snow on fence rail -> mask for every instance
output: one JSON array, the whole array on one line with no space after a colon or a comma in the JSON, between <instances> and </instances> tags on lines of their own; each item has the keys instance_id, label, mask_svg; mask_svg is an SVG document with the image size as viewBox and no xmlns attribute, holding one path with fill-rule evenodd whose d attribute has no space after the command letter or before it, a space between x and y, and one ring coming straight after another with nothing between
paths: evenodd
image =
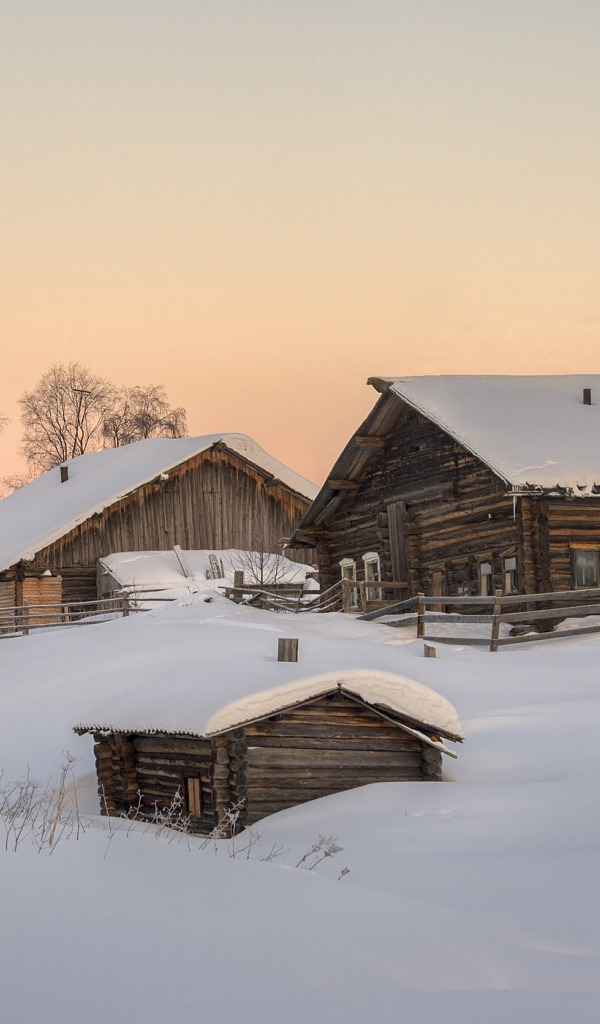
<instances>
[{"instance_id":1,"label":"snow on fence rail","mask_svg":"<svg viewBox=\"0 0 600 1024\"><path fill-rule=\"evenodd\" d=\"M226 597L238 603L249 604L262 609L277 611L288 611L296 613L309 612L321 612L341 609L343 604L342 581L335 584L327 590L311 596L311 592L303 590L301 586L291 584L259 585L222 586L218 588L223 591Z\"/></svg>"},{"instance_id":2,"label":"snow on fence rail","mask_svg":"<svg viewBox=\"0 0 600 1024\"><path fill-rule=\"evenodd\" d=\"M416 622L418 637L439 643L489 646L490 651L495 652L502 646L549 639L552 634L564 637L600 632L600 625L579 626L554 632L555 626L566 619L600 615L600 587L570 591L549 592L538 594L499 596L492 597L472 596L455 597L418 595L398 603L370 611L359 617L366 620L373 620L384 615L410 613L414 608L416 615L403 619L403 624L409 625ZM426 632L427 623L459 623L470 625L477 623L490 623L491 637L436 636ZM533 628L537 632L500 637L500 627L503 623ZM446 607L456 608L491 607L491 614L444 612ZM504 607L517 609L503 612ZM427 608L436 609L428 613Z\"/></svg>"}]
</instances>

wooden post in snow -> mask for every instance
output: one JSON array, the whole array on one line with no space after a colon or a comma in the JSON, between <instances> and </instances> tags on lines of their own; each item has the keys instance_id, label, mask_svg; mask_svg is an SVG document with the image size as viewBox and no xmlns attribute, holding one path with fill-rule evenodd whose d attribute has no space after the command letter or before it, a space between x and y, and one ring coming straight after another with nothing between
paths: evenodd
<instances>
[{"instance_id":1,"label":"wooden post in snow","mask_svg":"<svg viewBox=\"0 0 600 1024\"><path fill-rule=\"evenodd\" d=\"M427 658L436 658L436 648L431 645L424 644L424 656Z\"/></svg>"},{"instance_id":2,"label":"wooden post in snow","mask_svg":"<svg viewBox=\"0 0 600 1024\"><path fill-rule=\"evenodd\" d=\"M122 592L122 613L123 617L127 617L129 614L129 596L127 592Z\"/></svg>"},{"instance_id":3,"label":"wooden post in snow","mask_svg":"<svg viewBox=\"0 0 600 1024\"><path fill-rule=\"evenodd\" d=\"M425 595L422 593L418 593L417 598L418 598L417 607L417 637L425 637L425 612L426 608L423 599Z\"/></svg>"},{"instance_id":4,"label":"wooden post in snow","mask_svg":"<svg viewBox=\"0 0 600 1024\"><path fill-rule=\"evenodd\" d=\"M498 652L499 631L500 627L499 616L501 613L501 601L496 600L493 607L493 618L491 634L490 652Z\"/></svg>"},{"instance_id":5,"label":"wooden post in snow","mask_svg":"<svg viewBox=\"0 0 600 1024\"><path fill-rule=\"evenodd\" d=\"M297 638L278 638L278 662L298 662L298 646L299 642Z\"/></svg>"}]
</instances>

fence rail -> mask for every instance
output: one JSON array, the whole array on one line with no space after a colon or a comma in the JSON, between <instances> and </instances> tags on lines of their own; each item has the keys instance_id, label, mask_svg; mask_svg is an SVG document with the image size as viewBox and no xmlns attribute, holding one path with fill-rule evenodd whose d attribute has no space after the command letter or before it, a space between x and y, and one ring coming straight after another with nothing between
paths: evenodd
<instances>
[{"instance_id":1,"label":"fence rail","mask_svg":"<svg viewBox=\"0 0 600 1024\"><path fill-rule=\"evenodd\" d=\"M173 599L166 597L147 596L142 592L130 592L122 591L110 597L91 601L81 601L41 604L35 604L24 601L21 606L0 607L0 639L18 636L27 636L33 630L92 624L116 617L127 617L130 613L144 610L143 605L153 602L165 602Z\"/></svg>"},{"instance_id":2,"label":"fence rail","mask_svg":"<svg viewBox=\"0 0 600 1024\"><path fill-rule=\"evenodd\" d=\"M267 585L263 586L243 584L239 586L226 585L218 588L224 592L225 596L239 603L249 604L262 609L277 611L290 611L296 613L341 610L343 603L343 581L335 584L327 590L310 596L311 592L304 591L298 586Z\"/></svg>"},{"instance_id":3,"label":"fence rail","mask_svg":"<svg viewBox=\"0 0 600 1024\"><path fill-rule=\"evenodd\" d=\"M583 618L593 615L600 615L600 587L571 591L549 592L538 594L495 596L473 596L453 597L420 595L363 614L360 619L373 620L384 615L409 613L404 621L408 625L416 623L418 637L437 643L486 646L494 653L502 646L550 639L552 635L561 637L581 635L600 631L600 625L580 626L554 632L554 627L567 618ZM442 623L491 623L491 634L489 638L433 635L427 632L427 624ZM500 637L500 627L502 623L534 628L536 633ZM491 607L491 614L463 613L455 611L449 614L444 612L444 607L457 608ZM512 610L518 606L518 610L503 611L504 606ZM416 616L409 615L414 609ZM432 613L427 608L436 608Z\"/></svg>"}]
</instances>

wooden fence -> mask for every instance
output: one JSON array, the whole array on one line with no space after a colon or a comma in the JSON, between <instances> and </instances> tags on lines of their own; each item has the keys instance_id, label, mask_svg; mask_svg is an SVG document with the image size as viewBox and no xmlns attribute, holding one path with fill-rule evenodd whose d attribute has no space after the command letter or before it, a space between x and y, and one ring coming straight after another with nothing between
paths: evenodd
<instances>
[{"instance_id":1,"label":"wooden fence","mask_svg":"<svg viewBox=\"0 0 600 1024\"><path fill-rule=\"evenodd\" d=\"M401 602L369 612L359 617L366 620L373 620L384 615L408 613L406 624L416 623L418 637L425 638L431 643L489 646L490 651L495 652L502 646L544 640L554 636L566 637L600 632L600 625L582 626L556 631L554 627L567 618L582 618L593 615L600 615L600 587L570 591L551 592L539 594L484 597L474 596L454 597L418 595ZM458 635L440 636L427 632L427 626L436 623L461 623L467 625L487 622L490 626L490 637L462 637ZM500 627L503 623L531 628L537 632L500 638ZM471 610L478 607L491 608L491 613L479 614ZM463 610L448 613L447 607ZM436 610L428 612L428 607ZM465 614L466 608L472 609ZM414 617L409 614L414 611Z\"/></svg>"},{"instance_id":2,"label":"wooden fence","mask_svg":"<svg viewBox=\"0 0 600 1024\"><path fill-rule=\"evenodd\" d=\"M173 599L166 597L147 596L142 593L131 593L123 592L113 596L93 601L81 601L57 604L34 604L24 601L23 605L4 608L0 609L0 639L18 636L28 636L32 630L58 628L63 626L88 625L118 617L126 617L132 612L146 610L142 606L149 602L165 602Z\"/></svg>"}]
</instances>

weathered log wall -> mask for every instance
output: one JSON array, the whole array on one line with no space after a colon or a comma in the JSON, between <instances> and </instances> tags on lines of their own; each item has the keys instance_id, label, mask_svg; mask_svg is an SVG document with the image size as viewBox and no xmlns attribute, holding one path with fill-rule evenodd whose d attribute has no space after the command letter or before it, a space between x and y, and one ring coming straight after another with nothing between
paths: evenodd
<instances>
[{"instance_id":1,"label":"weathered log wall","mask_svg":"<svg viewBox=\"0 0 600 1024\"><path fill-rule=\"evenodd\" d=\"M186 798L185 778L196 778L200 780L202 811L201 817L193 819L192 826L195 831L208 832L215 825L215 789L222 768L217 762L211 741L188 737L154 733L141 735L131 734L95 734L95 752L101 813L121 816L136 810L144 817L152 817L156 809L171 808L178 792L184 803Z\"/></svg>"},{"instance_id":2,"label":"weathered log wall","mask_svg":"<svg viewBox=\"0 0 600 1024\"><path fill-rule=\"evenodd\" d=\"M227 450L213 447L189 460L89 518L56 541L38 552L32 564L32 570L60 570L63 577L63 597L65 601L92 600L96 597L96 563L98 558L119 551L169 550L177 543L184 549L248 548L251 540L259 531L275 540L289 535L309 504L307 500L270 479L252 464ZM298 558L309 563L314 555L309 549ZM68 481L60 486L69 487Z\"/></svg>"},{"instance_id":3,"label":"weathered log wall","mask_svg":"<svg viewBox=\"0 0 600 1024\"><path fill-rule=\"evenodd\" d=\"M379 715L341 695L330 698L323 698L269 719L246 727L247 759L247 820L250 824L267 815L302 802L374 782L441 778L441 753L383 719Z\"/></svg>"},{"instance_id":4,"label":"weathered log wall","mask_svg":"<svg viewBox=\"0 0 600 1024\"><path fill-rule=\"evenodd\" d=\"M544 527L546 532L548 556L548 575L552 590L568 590L574 586L572 556L573 546L588 546L592 549L600 547L600 498L585 498L568 500L550 497L543 504L542 513L545 517Z\"/></svg>"},{"instance_id":5,"label":"weathered log wall","mask_svg":"<svg viewBox=\"0 0 600 1024\"><path fill-rule=\"evenodd\" d=\"M151 817L156 809L169 809L178 793L186 799L186 778L200 779L202 814L191 819L192 831L207 834L233 806L239 808L238 829L267 815L302 802L374 782L408 780L435 780L441 778L441 753L369 709L343 695L335 694L254 724L233 730L211 740L158 733L146 734L94 734L101 812L113 815L124 815L137 808L142 817Z\"/></svg>"},{"instance_id":6,"label":"weathered log wall","mask_svg":"<svg viewBox=\"0 0 600 1024\"><path fill-rule=\"evenodd\" d=\"M355 559L358 579L364 579L362 557L368 550L380 554L382 580L393 580L399 566L390 541L392 509L396 520L398 503L403 505L404 561L410 593L432 593L432 576L435 569L443 570L449 595L459 593L458 585L465 581L471 594L479 592L478 565L481 560L493 561L495 587L502 587L501 558L522 546L520 523L513 516L512 499L506 496L506 486L484 465L432 422L414 412L407 416L402 412L399 426L389 434L383 447L374 450L357 489L348 493L326 525L317 530L319 562L325 587L340 578L339 562L343 558Z\"/></svg>"}]
</instances>

